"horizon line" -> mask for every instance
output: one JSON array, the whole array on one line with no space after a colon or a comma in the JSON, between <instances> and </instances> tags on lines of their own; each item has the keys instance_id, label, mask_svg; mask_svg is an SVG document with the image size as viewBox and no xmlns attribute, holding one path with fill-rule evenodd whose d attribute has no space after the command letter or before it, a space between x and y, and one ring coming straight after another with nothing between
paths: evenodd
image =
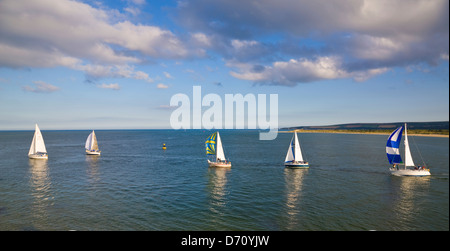
<instances>
[{"instance_id":1,"label":"horizon line","mask_svg":"<svg viewBox=\"0 0 450 251\"><path fill-rule=\"evenodd\" d=\"M223 128L219 129L215 128L208 129L204 128L196 129L190 128L184 129L162 128L104 128L94 129L90 128L86 129L82 128L74 129L41 129L41 131L83 131L98 130L102 131L111 130L264 130L270 130L268 129L258 129L260 128L251 129L245 128L241 129L233 128L229 129ZM316 125L312 125L304 126L306 125L296 126L287 126L276 128L279 130L288 129L296 127L317 127L336 126L340 125L363 124L387 124L410 123L450 123L450 120L442 120L438 121L412 121L406 122L408 121L386 122L362 122L342 123L338 124ZM34 131L34 129L0 129L0 131Z\"/></svg>"}]
</instances>

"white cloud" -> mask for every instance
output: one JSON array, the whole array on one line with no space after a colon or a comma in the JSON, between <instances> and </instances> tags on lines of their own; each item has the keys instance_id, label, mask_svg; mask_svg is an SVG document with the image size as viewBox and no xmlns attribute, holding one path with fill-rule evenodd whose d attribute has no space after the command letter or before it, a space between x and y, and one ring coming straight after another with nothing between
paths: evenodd
<instances>
[{"instance_id":1,"label":"white cloud","mask_svg":"<svg viewBox=\"0 0 450 251\"><path fill-rule=\"evenodd\" d=\"M237 68L239 72L233 71L229 73L234 77L240 79L252 81L265 84L273 84L278 85L293 86L299 83L304 83L325 80L348 78L352 78L358 82L364 81L379 74L386 72L389 68L379 68L359 71L349 72L343 68L342 60L338 57L319 57L314 60L304 59L306 58L292 59L288 61L276 61L270 66L256 66L251 64L245 63L228 62L227 65L233 68Z\"/></svg>"},{"instance_id":2,"label":"white cloud","mask_svg":"<svg viewBox=\"0 0 450 251\"><path fill-rule=\"evenodd\" d=\"M172 76L171 75L171 74L167 72L163 72L164 76L169 79L172 79L174 77Z\"/></svg>"},{"instance_id":3,"label":"white cloud","mask_svg":"<svg viewBox=\"0 0 450 251\"><path fill-rule=\"evenodd\" d=\"M317 0L313 1L307 0L281 0L277 1L269 0L250 1L228 0L193 0L186 2L181 2L178 7L180 14L180 18L186 26L202 30L224 34L229 37L249 37L255 34L259 35L264 33L283 32L297 36L306 36L311 33L328 34L338 32L354 32L368 34L374 36L388 36L402 34L415 34L432 32L441 25L445 25L448 18L448 0L436 0L432 1L424 0L388 0L366 1L342 0Z\"/></svg>"},{"instance_id":4,"label":"white cloud","mask_svg":"<svg viewBox=\"0 0 450 251\"><path fill-rule=\"evenodd\" d=\"M240 73L234 72L229 73L234 77L258 82L291 86L303 82L309 82L328 79L335 79L348 77L348 73L341 68L341 62L339 58L335 57L320 57L313 61L303 58L296 60L295 58L288 61L279 61L275 62L270 66L263 67L263 66L256 67L248 64L237 64L236 66L240 69Z\"/></svg>"},{"instance_id":5,"label":"white cloud","mask_svg":"<svg viewBox=\"0 0 450 251\"><path fill-rule=\"evenodd\" d=\"M237 50L244 49L260 44L258 42L253 40L249 41L247 40L243 40L233 39L231 42L232 47Z\"/></svg>"},{"instance_id":6,"label":"white cloud","mask_svg":"<svg viewBox=\"0 0 450 251\"><path fill-rule=\"evenodd\" d=\"M97 85L97 87L105 89L120 90L120 87L118 83L110 84L106 84L104 83L100 85Z\"/></svg>"},{"instance_id":7,"label":"white cloud","mask_svg":"<svg viewBox=\"0 0 450 251\"><path fill-rule=\"evenodd\" d=\"M139 8L135 7L126 7L124 10L129 13L135 16L139 15L141 12Z\"/></svg>"},{"instance_id":8,"label":"white cloud","mask_svg":"<svg viewBox=\"0 0 450 251\"><path fill-rule=\"evenodd\" d=\"M367 59L384 60L389 59L400 53L405 50L404 45L405 45L402 41L391 38L381 37L376 37L365 35L355 37L353 45L353 52L354 56L361 59Z\"/></svg>"},{"instance_id":9,"label":"white cloud","mask_svg":"<svg viewBox=\"0 0 450 251\"><path fill-rule=\"evenodd\" d=\"M87 76L90 79L111 78L129 78L133 79L144 80L148 82L153 82L153 79L149 77L147 73L140 71L135 71L133 66L127 65L112 65L90 64L82 65L77 63L76 65L69 66L74 69L83 71Z\"/></svg>"},{"instance_id":10,"label":"white cloud","mask_svg":"<svg viewBox=\"0 0 450 251\"><path fill-rule=\"evenodd\" d=\"M159 58L167 58L171 59L182 58L189 56L188 51L184 44L170 31L161 29L161 28L155 26L135 25L128 21L124 21L114 25L115 31L111 38L106 38L106 42L118 44L128 49L139 51L148 56Z\"/></svg>"},{"instance_id":11,"label":"white cloud","mask_svg":"<svg viewBox=\"0 0 450 251\"><path fill-rule=\"evenodd\" d=\"M256 82L289 85L327 79L353 78L357 81L362 81L376 75L381 74L394 67L405 67L422 63L435 65L442 60L448 61L448 0L389 0L367 1L341 0L278 0L241 1L235 0L201 0L179 1L177 8L171 9L182 26L174 29L185 35L178 35L166 27L132 22L126 19L129 12L135 21L144 9L145 0L127 0L124 9L120 11L103 6L68 0L20 0L2 0L0 11L0 67L22 68L31 67L47 68L61 66L84 72L89 79L112 78L128 78L154 82L148 74L137 69L138 65L163 59L178 60L207 57L214 59L221 57L232 70L230 74L237 78ZM165 73L166 78L171 78L171 74Z\"/></svg>"},{"instance_id":12,"label":"white cloud","mask_svg":"<svg viewBox=\"0 0 450 251\"><path fill-rule=\"evenodd\" d=\"M137 72L133 72L133 78L141 80L144 80L151 83L155 81L151 78L149 76L147 73L140 71L135 71Z\"/></svg>"},{"instance_id":13,"label":"white cloud","mask_svg":"<svg viewBox=\"0 0 450 251\"><path fill-rule=\"evenodd\" d=\"M211 47L213 43L212 38L203 33L195 33L191 35L191 37L192 41L198 45L204 47Z\"/></svg>"},{"instance_id":14,"label":"white cloud","mask_svg":"<svg viewBox=\"0 0 450 251\"><path fill-rule=\"evenodd\" d=\"M177 59L190 56L189 51L183 42L170 31L155 26L145 25L136 25L128 21L115 22L109 16L114 10L109 11L95 8L85 3L66 0L53 1L49 0L36 1L30 0L17 1L13 0L5 0L1 2L0 15L0 67L13 67L17 68L30 67L50 67L63 66L83 71L89 76L98 78L103 77L120 77L140 79L151 81L150 77L143 72L135 71L133 65L144 62L147 58L162 59ZM136 3L143 4L144 0Z\"/></svg>"},{"instance_id":15,"label":"white cloud","mask_svg":"<svg viewBox=\"0 0 450 251\"><path fill-rule=\"evenodd\" d=\"M190 29L195 30L213 42L211 48L223 56L229 66L234 69L229 73L236 78L265 83L291 85L325 79L352 78L356 81L362 81L387 71L392 68L425 63L433 67L443 60L448 60L448 34L449 4L448 0L379 0L375 1L329 0L285 0L275 1L269 0L249 1L227 0L192 0L187 2L180 2L178 6L178 16L181 23Z\"/></svg>"},{"instance_id":16,"label":"white cloud","mask_svg":"<svg viewBox=\"0 0 450 251\"><path fill-rule=\"evenodd\" d=\"M49 93L54 92L59 90L60 88L56 86L54 86L43 81L34 81L35 87L30 86L26 86L22 87L23 90L27 92L42 93Z\"/></svg>"},{"instance_id":17,"label":"white cloud","mask_svg":"<svg viewBox=\"0 0 450 251\"><path fill-rule=\"evenodd\" d=\"M65 66L70 67L81 63L81 60L77 58L65 55L56 50L51 50L47 51L43 50L38 50L31 48L22 47L18 47L13 45L6 44L2 44L0 38L0 67L2 66L15 68L28 67L46 67Z\"/></svg>"},{"instance_id":18,"label":"white cloud","mask_svg":"<svg viewBox=\"0 0 450 251\"><path fill-rule=\"evenodd\" d=\"M371 78L389 71L389 68L385 67L381 67L383 68L378 68L361 71L357 71L352 73L351 75L353 79L357 82L363 82Z\"/></svg>"},{"instance_id":19,"label":"white cloud","mask_svg":"<svg viewBox=\"0 0 450 251\"><path fill-rule=\"evenodd\" d=\"M336 79L340 78L347 77L348 74L341 68L342 63L340 58L336 57L320 57L313 61L306 59L302 59L298 60L292 59L287 62L275 62L273 65L274 69L281 75L288 78L289 81L305 82L309 82L318 79Z\"/></svg>"},{"instance_id":20,"label":"white cloud","mask_svg":"<svg viewBox=\"0 0 450 251\"><path fill-rule=\"evenodd\" d=\"M159 83L157 86L158 89L167 89L168 87L168 86L162 83Z\"/></svg>"}]
</instances>

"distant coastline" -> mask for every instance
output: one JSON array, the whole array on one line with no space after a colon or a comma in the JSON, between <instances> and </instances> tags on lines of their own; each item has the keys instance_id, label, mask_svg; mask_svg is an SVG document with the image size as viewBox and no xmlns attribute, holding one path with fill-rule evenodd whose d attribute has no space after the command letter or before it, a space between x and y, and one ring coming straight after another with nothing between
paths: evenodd
<instances>
[{"instance_id":1,"label":"distant coastline","mask_svg":"<svg viewBox=\"0 0 450 251\"><path fill-rule=\"evenodd\" d=\"M395 122L391 123L359 123L343 124L319 126L299 126L295 127L281 128L280 132L292 132L296 131L302 133L331 133L354 134L364 134L389 135L396 128L405 124L405 122ZM438 121L434 122L407 122L408 130L408 135L415 136L440 137L449 137L449 121Z\"/></svg>"},{"instance_id":2,"label":"distant coastline","mask_svg":"<svg viewBox=\"0 0 450 251\"><path fill-rule=\"evenodd\" d=\"M377 130L372 131L370 130L329 130L319 129L315 130L307 129L296 129L294 130L280 130L279 133L291 133L295 132L302 133L327 133L348 134L363 134L384 135L388 135L392 132ZM415 136L436 137L449 137L449 131L436 132L430 131L423 132L423 130L417 130L418 132L414 130L409 130L408 133L409 136Z\"/></svg>"}]
</instances>

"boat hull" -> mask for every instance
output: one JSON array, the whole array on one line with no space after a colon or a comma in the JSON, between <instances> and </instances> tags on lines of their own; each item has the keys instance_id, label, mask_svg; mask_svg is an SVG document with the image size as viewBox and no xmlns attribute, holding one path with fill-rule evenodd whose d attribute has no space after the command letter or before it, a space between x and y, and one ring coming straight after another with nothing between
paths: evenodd
<instances>
[{"instance_id":1,"label":"boat hull","mask_svg":"<svg viewBox=\"0 0 450 251\"><path fill-rule=\"evenodd\" d=\"M220 167L227 168L231 167L231 162L212 162L208 160L208 163L209 167Z\"/></svg>"},{"instance_id":2,"label":"boat hull","mask_svg":"<svg viewBox=\"0 0 450 251\"><path fill-rule=\"evenodd\" d=\"M285 167L287 168L298 169L302 169L309 168L309 163L285 163Z\"/></svg>"},{"instance_id":3,"label":"boat hull","mask_svg":"<svg viewBox=\"0 0 450 251\"><path fill-rule=\"evenodd\" d=\"M100 151L96 152L94 151L90 151L86 150L86 155L99 155L102 153Z\"/></svg>"},{"instance_id":4,"label":"boat hull","mask_svg":"<svg viewBox=\"0 0 450 251\"><path fill-rule=\"evenodd\" d=\"M29 159L48 159L48 155L46 154L30 154L28 155Z\"/></svg>"},{"instance_id":5,"label":"boat hull","mask_svg":"<svg viewBox=\"0 0 450 251\"><path fill-rule=\"evenodd\" d=\"M395 176L414 176L418 177L425 176L430 176L431 174L429 170L427 169L417 170L419 169L400 169L398 170L394 168L390 168L391 174Z\"/></svg>"}]
</instances>

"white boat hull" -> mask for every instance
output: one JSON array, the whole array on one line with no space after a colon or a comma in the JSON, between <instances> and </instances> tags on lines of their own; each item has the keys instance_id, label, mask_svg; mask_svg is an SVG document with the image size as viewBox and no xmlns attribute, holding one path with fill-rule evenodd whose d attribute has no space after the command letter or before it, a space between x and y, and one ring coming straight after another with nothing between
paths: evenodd
<instances>
[{"instance_id":1,"label":"white boat hull","mask_svg":"<svg viewBox=\"0 0 450 251\"><path fill-rule=\"evenodd\" d=\"M100 151L96 152L97 151L90 151L86 150L86 154L89 155L99 155L102 153Z\"/></svg>"},{"instance_id":2,"label":"white boat hull","mask_svg":"<svg viewBox=\"0 0 450 251\"><path fill-rule=\"evenodd\" d=\"M231 162L213 162L209 160L208 161L209 167L223 167L227 168L231 167Z\"/></svg>"},{"instance_id":3,"label":"white boat hull","mask_svg":"<svg viewBox=\"0 0 450 251\"><path fill-rule=\"evenodd\" d=\"M27 156L31 159L48 159L48 155L46 154L30 154Z\"/></svg>"},{"instance_id":4,"label":"white boat hull","mask_svg":"<svg viewBox=\"0 0 450 251\"><path fill-rule=\"evenodd\" d=\"M303 168L309 168L309 163L307 162L305 163L285 163L285 167L288 168L300 169Z\"/></svg>"},{"instance_id":5,"label":"white boat hull","mask_svg":"<svg viewBox=\"0 0 450 251\"><path fill-rule=\"evenodd\" d=\"M402 169L390 168L391 174L395 176L419 176L417 177L424 176L430 176L431 174L429 170L427 169L420 169L422 170L416 169Z\"/></svg>"}]
</instances>

